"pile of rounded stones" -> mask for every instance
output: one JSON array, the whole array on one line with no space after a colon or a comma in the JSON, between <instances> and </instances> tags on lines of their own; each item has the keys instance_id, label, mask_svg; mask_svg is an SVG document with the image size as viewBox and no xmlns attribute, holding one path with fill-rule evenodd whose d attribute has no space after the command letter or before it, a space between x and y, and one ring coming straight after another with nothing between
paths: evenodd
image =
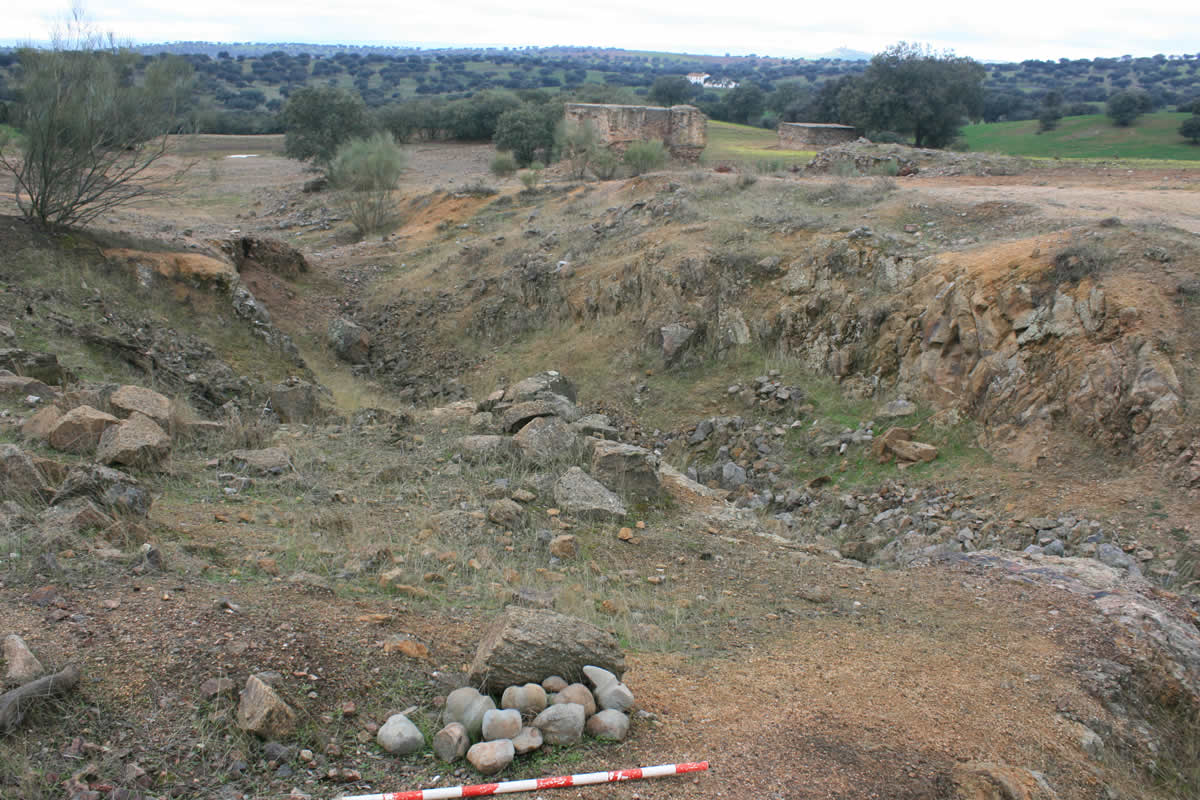
<instances>
[{"instance_id":1,"label":"pile of rounded stones","mask_svg":"<svg viewBox=\"0 0 1200 800\"><path fill-rule=\"evenodd\" d=\"M504 769L517 756L537 751L544 745L564 746L579 743L585 732L596 739L620 741L627 735L630 723L628 713L634 702L633 692L610 671L594 666L584 666L583 671L593 688L580 683L568 684L561 676L550 676L541 682L510 686L503 691L498 709L494 698L471 687L456 688L446 699L443 714L444 727L434 736L432 746L436 755L444 761L453 763L464 756L482 775L493 775ZM376 734L379 744L389 752L399 754L413 753L423 749L426 743L420 730L402 713L389 718Z\"/></svg>"}]
</instances>

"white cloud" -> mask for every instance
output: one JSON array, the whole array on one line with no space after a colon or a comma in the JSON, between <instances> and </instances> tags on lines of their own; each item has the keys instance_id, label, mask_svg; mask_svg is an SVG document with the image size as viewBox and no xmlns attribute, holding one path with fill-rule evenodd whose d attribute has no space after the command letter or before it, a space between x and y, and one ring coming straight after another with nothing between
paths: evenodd
<instances>
[{"instance_id":1,"label":"white cloud","mask_svg":"<svg viewBox=\"0 0 1200 800\"><path fill-rule=\"evenodd\" d=\"M599 3L529 0L515 5L483 0L394 4L380 0L342 0L336 3L215 0L191 6L130 0L91 3L87 11L99 29L144 43L182 40L341 43L363 42L443 46L456 44L508 46L570 44L665 51L793 56L818 53L842 46L874 52L900 40L922 42L987 61L1193 52L1200 47L1193 34L1200 29L1200 14L1195 3L1169 0L1155 4L1153 13L1104 0L1084 6L1019 0L965 7L961 0L930 0L919 5L867 0L858 3L810 4L764 0L745 6L729 0L609 0ZM6 36L44 40L54 14L27 6L6 12Z\"/></svg>"}]
</instances>

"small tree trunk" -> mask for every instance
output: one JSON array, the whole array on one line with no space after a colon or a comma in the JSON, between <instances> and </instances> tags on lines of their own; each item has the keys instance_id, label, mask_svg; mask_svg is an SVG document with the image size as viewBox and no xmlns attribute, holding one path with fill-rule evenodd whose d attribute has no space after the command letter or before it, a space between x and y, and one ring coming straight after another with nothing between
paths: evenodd
<instances>
[{"instance_id":1,"label":"small tree trunk","mask_svg":"<svg viewBox=\"0 0 1200 800\"><path fill-rule=\"evenodd\" d=\"M69 665L60 672L40 678L10 691L0 696L0 737L14 732L23 719L26 712L31 704L38 700L65 693L75 688L80 680L80 672L77 666Z\"/></svg>"}]
</instances>

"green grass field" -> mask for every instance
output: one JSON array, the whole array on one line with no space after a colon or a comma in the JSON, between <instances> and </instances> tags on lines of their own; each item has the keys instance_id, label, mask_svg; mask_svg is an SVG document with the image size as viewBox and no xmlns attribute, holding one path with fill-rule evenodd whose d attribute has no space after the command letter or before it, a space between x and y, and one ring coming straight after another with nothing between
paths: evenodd
<instances>
[{"instance_id":1,"label":"green grass field","mask_svg":"<svg viewBox=\"0 0 1200 800\"><path fill-rule=\"evenodd\" d=\"M778 149L778 140L775 131L750 126L710 120L707 127L708 143L701 160L706 165L724 162L752 165L777 165L780 170L796 164L804 165L814 156L816 152Z\"/></svg>"},{"instance_id":2,"label":"green grass field","mask_svg":"<svg viewBox=\"0 0 1200 800\"><path fill-rule=\"evenodd\" d=\"M1130 126L1122 128L1114 126L1104 114L1063 118L1055 131L1037 134L1037 120L970 125L963 129L963 136L972 151L1048 158L1127 159L1142 159L1200 161L1200 146L1191 144L1178 133L1179 126L1189 115L1181 113L1162 112L1143 116Z\"/></svg>"}]
</instances>

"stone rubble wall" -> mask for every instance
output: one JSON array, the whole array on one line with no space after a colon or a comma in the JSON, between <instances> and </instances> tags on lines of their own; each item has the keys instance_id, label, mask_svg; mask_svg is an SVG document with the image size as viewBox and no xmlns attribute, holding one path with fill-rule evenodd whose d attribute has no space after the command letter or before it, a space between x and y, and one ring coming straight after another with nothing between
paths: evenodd
<instances>
[{"instance_id":1,"label":"stone rubble wall","mask_svg":"<svg viewBox=\"0 0 1200 800\"><path fill-rule=\"evenodd\" d=\"M649 106L615 105L571 103L566 105L565 116L568 123L589 124L595 129L604 143L621 151L632 142L657 140L663 142L673 157L685 160L697 160L706 145L707 117L694 106L680 105L669 108Z\"/></svg>"},{"instance_id":2,"label":"stone rubble wall","mask_svg":"<svg viewBox=\"0 0 1200 800\"><path fill-rule=\"evenodd\" d=\"M777 130L780 149L808 150L818 147L822 148L854 141L857 137L857 130L851 126L797 123L780 123Z\"/></svg>"}]
</instances>

